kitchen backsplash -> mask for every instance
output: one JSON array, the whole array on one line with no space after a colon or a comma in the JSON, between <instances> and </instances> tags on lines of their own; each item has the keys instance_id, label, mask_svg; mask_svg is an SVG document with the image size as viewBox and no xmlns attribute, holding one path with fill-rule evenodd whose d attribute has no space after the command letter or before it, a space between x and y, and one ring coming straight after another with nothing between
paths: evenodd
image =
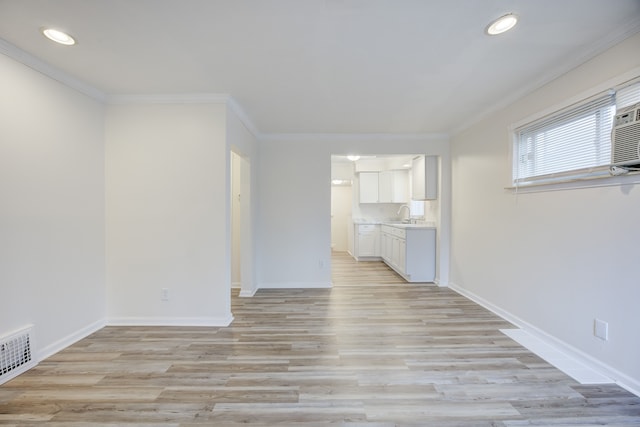
<instances>
[{"instance_id":1,"label":"kitchen backsplash","mask_svg":"<svg viewBox=\"0 0 640 427\"><path fill-rule=\"evenodd\" d=\"M352 214L352 218L356 219L376 221L382 222L392 220L397 220L406 217L406 211L401 212L401 216L397 214L398 210L402 204L364 204L354 203ZM438 200L433 201L426 201L425 204L424 221L429 222L438 223L439 219L437 214L438 210Z\"/></svg>"},{"instance_id":2,"label":"kitchen backsplash","mask_svg":"<svg viewBox=\"0 0 640 427\"><path fill-rule=\"evenodd\" d=\"M360 204L356 203L353 209L352 215L354 218L373 219L385 220L395 218L399 215L396 214L398 209L401 205L399 204Z\"/></svg>"}]
</instances>

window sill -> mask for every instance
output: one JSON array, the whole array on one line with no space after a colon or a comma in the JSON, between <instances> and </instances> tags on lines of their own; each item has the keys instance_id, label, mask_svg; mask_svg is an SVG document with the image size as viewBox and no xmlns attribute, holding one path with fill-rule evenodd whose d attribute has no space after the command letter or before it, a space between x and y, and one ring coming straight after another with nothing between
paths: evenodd
<instances>
[{"instance_id":1,"label":"window sill","mask_svg":"<svg viewBox=\"0 0 640 427\"><path fill-rule=\"evenodd\" d=\"M626 186L640 184L640 171L633 171L623 175L613 176L609 174L596 175L587 177L556 179L558 180L536 182L506 187L505 190L514 194L539 193L537 192L558 191L589 188L620 186Z\"/></svg>"}]
</instances>

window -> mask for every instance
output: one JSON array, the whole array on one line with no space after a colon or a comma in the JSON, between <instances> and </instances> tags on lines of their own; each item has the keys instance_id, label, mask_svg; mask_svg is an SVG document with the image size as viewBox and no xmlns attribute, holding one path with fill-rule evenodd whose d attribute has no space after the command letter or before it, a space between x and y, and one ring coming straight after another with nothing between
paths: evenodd
<instances>
[{"instance_id":1,"label":"window","mask_svg":"<svg viewBox=\"0 0 640 427\"><path fill-rule=\"evenodd\" d=\"M592 176L607 170L611 160L611 135L613 118L617 109L640 102L640 82L636 81L632 84L598 95L580 103L559 111L516 129L513 150L513 182L515 186L537 182L553 182L558 180Z\"/></svg>"},{"instance_id":2,"label":"window","mask_svg":"<svg viewBox=\"0 0 640 427\"><path fill-rule=\"evenodd\" d=\"M514 184L555 178L560 173L605 165L610 162L611 140L610 136L612 121L615 110L615 99L613 94L607 94L577 107L572 107L554 114L550 117L538 121L516 130L516 145L514 151L513 173Z\"/></svg>"},{"instance_id":3,"label":"window","mask_svg":"<svg viewBox=\"0 0 640 427\"><path fill-rule=\"evenodd\" d=\"M423 201L410 200L409 206L410 206L411 217L414 218L424 218L425 216L425 202Z\"/></svg>"}]
</instances>

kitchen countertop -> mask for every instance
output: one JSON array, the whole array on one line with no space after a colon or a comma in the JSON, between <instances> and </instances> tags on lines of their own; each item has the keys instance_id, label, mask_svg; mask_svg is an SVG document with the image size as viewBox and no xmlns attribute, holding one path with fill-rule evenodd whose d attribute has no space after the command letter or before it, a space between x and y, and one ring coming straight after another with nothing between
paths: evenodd
<instances>
[{"instance_id":1,"label":"kitchen countertop","mask_svg":"<svg viewBox=\"0 0 640 427\"><path fill-rule=\"evenodd\" d=\"M404 229L436 229L435 225L427 223L403 223L387 222L383 222L382 225L385 225L397 228Z\"/></svg>"},{"instance_id":2,"label":"kitchen countertop","mask_svg":"<svg viewBox=\"0 0 640 427\"><path fill-rule=\"evenodd\" d=\"M378 225L384 223L384 221L376 220L356 219L354 219L353 222L354 224L359 225Z\"/></svg>"},{"instance_id":3,"label":"kitchen countertop","mask_svg":"<svg viewBox=\"0 0 640 427\"><path fill-rule=\"evenodd\" d=\"M400 221L378 220L363 219L354 219L353 222L356 225L385 225L403 229L413 228L424 229L433 229L437 228L432 222L418 223L404 223Z\"/></svg>"}]
</instances>

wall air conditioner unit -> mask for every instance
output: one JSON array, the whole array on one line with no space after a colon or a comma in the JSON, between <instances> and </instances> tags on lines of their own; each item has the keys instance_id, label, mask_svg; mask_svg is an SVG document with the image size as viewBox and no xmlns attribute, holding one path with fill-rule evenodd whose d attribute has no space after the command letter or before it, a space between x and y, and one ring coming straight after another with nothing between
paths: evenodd
<instances>
[{"instance_id":1,"label":"wall air conditioner unit","mask_svg":"<svg viewBox=\"0 0 640 427\"><path fill-rule=\"evenodd\" d=\"M623 109L615 115L612 135L611 166L636 166L640 165L640 103L627 107Z\"/></svg>"}]
</instances>

